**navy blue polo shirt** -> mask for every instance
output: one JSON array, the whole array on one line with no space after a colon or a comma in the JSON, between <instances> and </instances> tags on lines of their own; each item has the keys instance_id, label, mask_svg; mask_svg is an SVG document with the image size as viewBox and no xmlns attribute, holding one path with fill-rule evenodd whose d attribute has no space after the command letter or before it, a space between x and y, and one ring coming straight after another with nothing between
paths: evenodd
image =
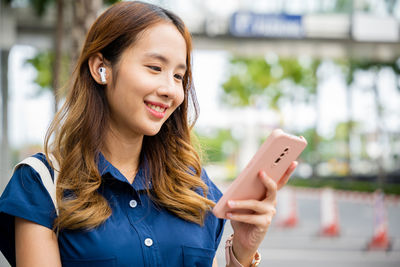
<instances>
[{"instance_id":1,"label":"navy blue polo shirt","mask_svg":"<svg viewBox=\"0 0 400 267\"><path fill-rule=\"evenodd\" d=\"M204 226L183 220L161 207L155 206L146 193L146 181L143 168L140 168L132 184L110 163L100 154L98 167L102 177L102 184L99 191L107 200L112 210L112 214L102 225L90 230L66 230L60 231L58 241L62 265L78 267L83 266L109 267L116 266L211 266L222 235L225 221L217 218L209 211L206 217ZM52 229L54 220L56 216L54 205L37 172L25 164L16 170L2 195L0 199L0 249L13 266L15 261L14 216L20 217ZM209 187L208 198L216 202L223 195L208 177L204 169L201 178ZM54 174L42 153L33 155L46 164L52 175Z\"/></svg>"}]
</instances>

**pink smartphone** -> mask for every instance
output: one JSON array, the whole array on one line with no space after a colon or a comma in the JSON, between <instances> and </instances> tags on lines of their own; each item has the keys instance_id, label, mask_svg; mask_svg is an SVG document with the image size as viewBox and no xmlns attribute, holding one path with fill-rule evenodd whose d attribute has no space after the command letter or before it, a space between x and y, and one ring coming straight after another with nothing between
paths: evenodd
<instances>
[{"instance_id":1,"label":"pink smartphone","mask_svg":"<svg viewBox=\"0 0 400 267\"><path fill-rule=\"evenodd\" d=\"M280 129L275 129L269 136L259 149L245 168L232 183L213 209L213 212L216 217L222 218L226 218L226 213L230 211L226 201L231 200L239 200L254 199L261 200L265 198L266 194L265 187L257 176L260 170L264 170L266 174L277 182L281 179L285 172L293 161L295 161L307 145L305 138L301 136L299 137L285 133Z\"/></svg>"}]
</instances>

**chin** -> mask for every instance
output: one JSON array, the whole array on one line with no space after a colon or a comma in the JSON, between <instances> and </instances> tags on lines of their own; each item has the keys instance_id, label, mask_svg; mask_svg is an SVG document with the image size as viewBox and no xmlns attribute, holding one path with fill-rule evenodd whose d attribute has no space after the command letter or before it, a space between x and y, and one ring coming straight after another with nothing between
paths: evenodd
<instances>
[{"instance_id":1,"label":"chin","mask_svg":"<svg viewBox=\"0 0 400 267\"><path fill-rule=\"evenodd\" d=\"M145 134L145 136L153 136L157 135L158 132L154 132L156 133Z\"/></svg>"},{"instance_id":2,"label":"chin","mask_svg":"<svg viewBox=\"0 0 400 267\"><path fill-rule=\"evenodd\" d=\"M161 127L157 127L159 128L148 129L147 128L145 132L144 130L144 135L149 136L153 136L157 135L160 131Z\"/></svg>"}]
</instances>

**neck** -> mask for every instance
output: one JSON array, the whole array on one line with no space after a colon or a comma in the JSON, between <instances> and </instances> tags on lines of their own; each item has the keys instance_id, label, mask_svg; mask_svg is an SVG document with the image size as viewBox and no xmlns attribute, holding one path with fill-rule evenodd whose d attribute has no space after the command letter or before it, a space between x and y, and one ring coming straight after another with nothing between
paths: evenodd
<instances>
[{"instance_id":1,"label":"neck","mask_svg":"<svg viewBox=\"0 0 400 267\"><path fill-rule=\"evenodd\" d=\"M132 183L138 169L140 154L142 146L143 139L143 135L124 135L119 131L115 130L111 127L109 127L105 134L105 138L102 149L102 152L105 158L123 174L130 183Z\"/></svg>"}]
</instances>

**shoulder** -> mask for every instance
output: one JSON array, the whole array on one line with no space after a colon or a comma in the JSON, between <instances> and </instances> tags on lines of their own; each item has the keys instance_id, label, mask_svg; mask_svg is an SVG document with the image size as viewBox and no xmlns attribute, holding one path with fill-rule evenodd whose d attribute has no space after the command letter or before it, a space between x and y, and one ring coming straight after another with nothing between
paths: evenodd
<instances>
[{"instance_id":1,"label":"shoulder","mask_svg":"<svg viewBox=\"0 0 400 267\"><path fill-rule=\"evenodd\" d=\"M54 219L56 218L56 212L50 196L43 184L37 171L27 164L17 164L12 176L2 194L0 198L0 249L9 262L15 265L15 251L14 218L16 217L24 219L46 227L52 229ZM32 156L43 163L42 168L47 168L52 176L52 171L45 157L41 152Z\"/></svg>"},{"instance_id":2,"label":"shoulder","mask_svg":"<svg viewBox=\"0 0 400 267\"><path fill-rule=\"evenodd\" d=\"M42 161L49 169L51 168L50 165L47 160L46 156L42 153L37 153L31 156L34 157Z\"/></svg>"},{"instance_id":3,"label":"shoulder","mask_svg":"<svg viewBox=\"0 0 400 267\"><path fill-rule=\"evenodd\" d=\"M40 165L39 167L47 167L42 170L46 170L49 171L53 179L53 170L50 165L46 158L46 156L42 153L37 153L25 159L24 159L15 166L14 169L13 175L11 179L15 177L22 177L20 176L27 178L29 177L34 178L32 177L40 178L40 175L39 175L37 166ZM32 158L39 160L36 162L32 162Z\"/></svg>"},{"instance_id":4,"label":"shoulder","mask_svg":"<svg viewBox=\"0 0 400 267\"><path fill-rule=\"evenodd\" d=\"M18 163L15 167L11 178L9 184L12 184L18 181L24 183L24 185L28 185L32 184L43 183L40 174L44 172L49 172L52 179L53 179L54 174L53 170L50 165L46 158L46 156L42 153L37 153L25 159Z\"/></svg>"},{"instance_id":5,"label":"shoulder","mask_svg":"<svg viewBox=\"0 0 400 267\"><path fill-rule=\"evenodd\" d=\"M35 158L41 161L47 168L53 177L53 170L48 161L46 157L43 153L37 153L31 156L31 157Z\"/></svg>"},{"instance_id":6,"label":"shoulder","mask_svg":"<svg viewBox=\"0 0 400 267\"><path fill-rule=\"evenodd\" d=\"M52 222L55 217L55 209L50 195L43 183L43 182L38 172L33 168L27 164L18 164L15 169L13 174L4 191L0 198L0 213L5 213L9 215L23 218L27 220L32 221L52 229ZM42 152L31 156L40 160L48 170L53 177L53 171Z\"/></svg>"}]
</instances>

